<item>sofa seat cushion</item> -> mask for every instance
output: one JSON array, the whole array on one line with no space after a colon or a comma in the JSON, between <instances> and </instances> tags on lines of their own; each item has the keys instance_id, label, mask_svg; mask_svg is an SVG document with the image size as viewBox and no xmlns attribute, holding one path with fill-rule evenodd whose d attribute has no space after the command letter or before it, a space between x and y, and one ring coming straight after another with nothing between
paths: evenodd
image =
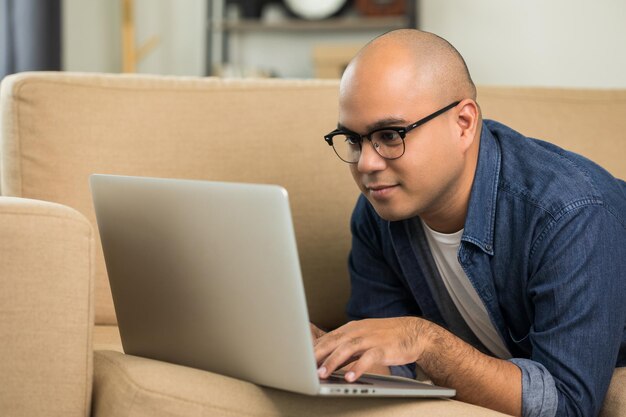
<instances>
[{"instance_id":1,"label":"sofa seat cushion","mask_svg":"<svg viewBox=\"0 0 626 417\"><path fill-rule=\"evenodd\" d=\"M157 392L172 397L168 400L172 403L190 401L194 401L194 393L174 397L182 387L174 391L168 390L172 383L158 385L145 379L152 377L147 368L162 369L163 374L160 378L166 379L170 377L168 373L181 373L175 377L182 382L188 372L193 374L198 382L198 391L210 384L222 386L221 380L226 381L236 391L242 389L254 392L257 397L261 396L267 400L266 391L273 393L284 401L297 402L305 397L264 388L218 375L157 361L103 351L96 351L96 380L104 378L111 379L101 385L109 387L105 398L115 398L120 387L131 387L133 393L142 392L140 397L144 401L151 396L146 392L152 390L154 396ZM618 368L614 374L599 417L617 417L626 416L626 368ZM112 350L122 353L123 351L117 326L96 326L94 330L94 348ZM349 415L363 409L354 407L352 402L362 400L342 399L320 399L308 398L307 404L318 402L316 410L323 405L329 409L335 406L344 411L335 413L337 415ZM441 400L421 400L417 402L421 410L441 409ZM251 407L247 415L265 415L269 403L252 400L250 404L255 403L264 406L260 408ZM216 392L206 396L204 405L196 405L205 411L212 410L220 404L210 403L210 398L222 397ZM231 396L230 400L223 400L224 404L238 404L235 397ZM291 415L280 411L285 408L279 408L273 415ZM288 409L294 412L303 413L297 406ZM244 413L246 407L241 407L232 412ZM376 402L376 407L381 400L365 399L369 402ZM343 409L337 402L347 402ZM138 411L133 411L132 415L143 415ZM453 401L454 407L458 407L460 403ZM120 383L115 383L114 379L121 379ZM437 415L448 415L447 411ZM110 411L105 411L103 415L109 415ZM447 408L458 410L446 404ZM469 411L477 408L469 406ZM178 413L165 415L183 415ZM131 395L128 390L125 395ZM438 408L432 405L438 403ZM125 403L121 400L118 405ZM184 411L188 408L181 406ZM478 411L485 411L481 407Z\"/></svg>"},{"instance_id":2,"label":"sofa seat cushion","mask_svg":"<svg viewBox=\"0 0 626 417\"><path fill-rule=\"evenodd\" d=\"M418 415L433 416L505 416L500 413L452 400L441 399L324 398L307 396L259 386L213 373L110 351L96 351L94 357L94 392L92 417L123 416L133 417L144 416L212 416L216 417L251 416L344 416L414 416Z\"/></svg>"}]
</instances>

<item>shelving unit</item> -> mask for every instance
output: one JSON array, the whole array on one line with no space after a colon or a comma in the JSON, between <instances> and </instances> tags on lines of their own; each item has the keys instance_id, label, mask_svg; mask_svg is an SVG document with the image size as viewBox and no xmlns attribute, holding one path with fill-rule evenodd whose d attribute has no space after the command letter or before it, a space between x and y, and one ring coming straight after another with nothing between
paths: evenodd
<instances>
[{"instance_id":1,"label":"shelving unit","mask_svg":"<svg viewBox=\"0 0 626 417\"><path fill-rule=\"evenodd\" d=\"M246 19L229 20L225 18L224 0L209 0L209 14L207 28L207 70L216 66L226 67L230 64L241 64L241 57L237 53L232 51L234 45L240 44L239 39L255 39L257 52L260 43L259 39L275 38L284 34L286 38L308 39L321 38L328 42L329 35L336 34L338 38L348 38L358 36L368 39L386 31L408 27L416 27L416 0L407 1L407 14L398 16L378 17L359 16L353 11L342 16L319 20L309 20L285 17L276 20Z\"/></svg>"},{"instance_id":2,"label":"shelving unit","mask_svg":"<svg viewBox=\"0 0 626 417\"><path fill-rule=\"evenodd\" d=\"M244 19L236 21L225 21L221 23L222 29L226 31L238 32L255 31L261 32L280 31L288 32L293 31L312 32L332 30L337 31L372 30L389 30L407 27L408 23L408 19L403 16L394 16L392 17L356 17L334 18L312 21L296 19L287 19L277 22L263 22L259 20L251 19Z\"/></svg>"}]
</instances>

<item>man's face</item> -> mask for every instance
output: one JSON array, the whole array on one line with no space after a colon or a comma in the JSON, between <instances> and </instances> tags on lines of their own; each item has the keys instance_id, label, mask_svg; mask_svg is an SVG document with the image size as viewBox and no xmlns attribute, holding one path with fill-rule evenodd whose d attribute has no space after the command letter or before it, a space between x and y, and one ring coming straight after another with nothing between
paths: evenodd
<instances>
[{"instance_id":1,"label":"man's face","mask_svg":"<svg viewBox=\"0 0 626 417\"><path fill-rule=\"evenodd\" d=\"M459 184L463 169L463 154L454 135L459 131L455 127L456 107L406 134L405 153L400 159L387 160L378 155L368 140L364 140L360 158L357 164L349 165L355 182L380 216L386 220L395 221L419 215L444 217L449 205L454 203L454 196ZM407 93L402 80L378 78L378 85L359 81L342 85L339 122L342 127L360 134L366 134L375 128L389 126L406 126L436 111L448 104L444 98L431 97L427 94Z\"/></svg>"}]
</instances>

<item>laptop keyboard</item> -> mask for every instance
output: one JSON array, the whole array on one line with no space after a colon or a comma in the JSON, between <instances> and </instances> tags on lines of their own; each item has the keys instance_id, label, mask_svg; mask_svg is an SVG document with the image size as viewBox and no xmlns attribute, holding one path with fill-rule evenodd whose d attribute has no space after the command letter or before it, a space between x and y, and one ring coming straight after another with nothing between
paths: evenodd
<instances>
[{"instance_id":1,"label":"laptop keyboard","mask_svg":"<svg viewBox=\"0 0 626 417\"><path fill-rule=\"evenodd\" d=\"M320 383L325 384L340 384L361 385L372 385L372 383L366 382L365 382L358 380L354 382L350 382L346 381L344 377L335 375L332 375L326 379L320 379Z\"/></svg>"}]
</instances>

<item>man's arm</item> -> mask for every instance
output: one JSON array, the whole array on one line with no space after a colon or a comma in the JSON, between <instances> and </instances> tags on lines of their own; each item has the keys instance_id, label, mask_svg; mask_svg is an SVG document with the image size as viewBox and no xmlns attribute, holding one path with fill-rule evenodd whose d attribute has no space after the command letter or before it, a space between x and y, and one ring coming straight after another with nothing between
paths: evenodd
<instances>
[{"instance_id":1,"label":"man's arm","mask_svg":"<svg viewBox=\"0 0 626 417\"><path fill-rule=\"evenodd\" d=\"M436 384L455 389L459 400L517 416L521 416L522 382L520 369L512 363L485 355L438 325L417 317L402 317L386 319L371 319L351 322L318 339L315 346L316 359L320 365L319 376L325 378L338 367L352 358L358 358L346 375L347 381L353 381L359 378L363 372L374 364L380 364L388 366L412 362L416 362Z\"/></svg>"},{"instance_id":2,"label":"man's arm","mask_svg":"<svg viewBox=\"0 0 626 417\"><path fill-rule=\"evenodd\" d=\"M526 286L526 293L534 311L533 322L525 339L532 348L530 357L503 361L480 354L451 334L433 324L414 317L352 322L321 338L316 347L316 357L324 375L333 368L338 357L357 357L366 364L371 361L386 364L415 360L436 383L458 389L458 399L515 414L529 416L594 416L598 414L615 367L620 347L624 342L624 326L626 322L626 305L623 301L626 293L626 236L624 223L602 205L577 205L546 227L531 252L530 266L533 273ZM499 407L503 401L516 410ZM357 373L346 376L357 378Z\"/></svg>"},{"instance_id":3,"label":"man's arm","mask_svg":"<svg viewBox=\"0 0 626 417\"><path fill-rule=\"evenodd\" d=\"M524 413L528 415L550 415L545 409L545 402L552 401L556 410L552 416L597 416L600 410L616 365L620 348L624 343L624 331L626 322L626 231L623 212L590 198L569 205L550 221L538 236L530 251L529 268L532 273L526 284L526 293L533 308L533 322L525 337L527 345L532 346L530 358L511 360L522 369L524 385L523 395ZM553 392L540 393L553 384Z\"/></svg>"},{"instance_id":4,"label":"man's arm","mask_svg":"<svg viewBox=\"0 0 626 417\"><path fill-rule=\"evenodd\" d=\"M420 316L421 312L410 291L400 276L400 268L389 239L385 239L383 235L388 233L388 223L378 217L365 197L360 195L351 219L352 244L349 260L349 268L351 284L351 295L346 310L349 320L360 320L366 318L380 318L410 316ZM390 368L368 371L372 373L382 373L389 370L394 375L415 378L415 364L399 364Z\"/></svg>"}]
</instances>

